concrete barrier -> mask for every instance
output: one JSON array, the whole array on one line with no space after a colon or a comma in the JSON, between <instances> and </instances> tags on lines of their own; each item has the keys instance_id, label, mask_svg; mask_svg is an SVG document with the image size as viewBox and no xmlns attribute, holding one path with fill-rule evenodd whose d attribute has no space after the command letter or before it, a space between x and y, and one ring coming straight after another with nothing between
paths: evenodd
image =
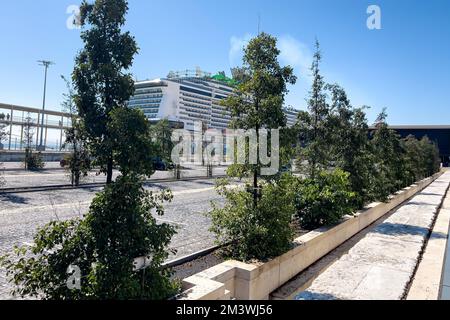
<instances>
[{"instance_id":1,"label":"concrete barrier","mask_svg":"<svg viewBox=\"0 0 450 320\"><path fill-rule=\"evenodd\" d=\"M25 152L23 151L9 151L4 150L0 151L0 162L23 162L25 158ZM58 162L63 159L66 154L69 154L66 152L55 152L45 151L40 154L42 154L42 158L44 162ZM37 151L32 151L35 152Z\"/></svg>"},{"instance_id":2,"label":"concrete barrier","mask_svg":"<svg viewBox=\"0 0 450 320\"><path fill-rule=\"evenodd\" d=\"M302 271L350 238L423 189L440 176L443 173L438 173L399 191L390 197L388 201L371 203L353 215L344 217L343 221L337 225L319 228L297 238L293 241L293 248L284 254L265 263L245 263L234 260L229 260L194 275L183 280L183 293L175 298L182 300L224 300L232 298L239 300L254 300L267 299L272 292L287 282Z\"/></svg>"}]
</instances>

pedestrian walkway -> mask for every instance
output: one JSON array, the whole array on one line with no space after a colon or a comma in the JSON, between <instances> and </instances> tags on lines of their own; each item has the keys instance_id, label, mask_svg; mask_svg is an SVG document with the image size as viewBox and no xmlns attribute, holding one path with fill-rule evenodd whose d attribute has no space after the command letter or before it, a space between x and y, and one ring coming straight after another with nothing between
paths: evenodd
<instances>
[{"instance_id":1,"label":"pedestrian walkway","mask_svg":"<svg viewBox=\"0 0 450 320\"><path fill-rule=\"evenodd\" d=\"M384 221L371 230L344 255L331 265L313 281L310 287L296 296L297 300L359 299L368 300L379 299L396 300L404 298L408 286L416 268L420 255L436 214L442 202L450 183L450 172L446 172L434 182L403 205Z\"/></svg>"}]
</instances>

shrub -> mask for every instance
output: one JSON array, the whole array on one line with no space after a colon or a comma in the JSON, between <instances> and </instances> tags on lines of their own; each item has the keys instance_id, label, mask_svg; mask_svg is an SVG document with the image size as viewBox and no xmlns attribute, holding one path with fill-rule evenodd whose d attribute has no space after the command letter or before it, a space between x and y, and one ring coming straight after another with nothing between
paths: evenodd
<instances>
[{"instance_id":1,"label":"shrub","mask_svg":"<svg viewBox=\"0 0 450 320\"><path fill-rule=\"evenodd\" d=\"M82 219L52 222L40 229L34 238L34 248L24 247L16 249L20 260L14 261L8 255L2 258L2 264L6 269L11 281L17 286L12 294L24 296L30 295L52 299L164 299L176 293L177 287L170 279L169 270L161 270L161 264L168 256L166 248L175 232L173 227L164 223L158 224L150 211L155 210L159 216L163 214L162 202L172 200L170 192L163 192L157 195L143 189L141 180L134 176L122 176L96 195L86 216ZM81 272L81 288L70 290L67 285L69 266L77 266ZM150 257L149 266L142 271L133 271L133 262L136 257Z\"/></svg>"},{"instance_id":2,"label":"shrub","mask_svg":"<svg viewBox=\"0 0 450 320\"><path fill-rule=\"evenodd\" d=\"M32 152L31 149L26 149L25 152L25 169L33 171L38 170L44 168L45 164L42 158L42 155L39 151L37 154Z\"/></svg>"},{"instance_id":3,"label":"shrub","mask_svg":"<svg viewBox=\"0 0 450 320\"><path fill-rule=\"evenodd\" d=\"M69 171L71 184L73 186L79 186L82 179L88 176L89 172L91 168L91 161L87 149L73 149L72 152L64 157L64 163L68 165L67 171Z\"/></svg>"},{"instance_id":4,"label":"shrub","mask_svg":"<svg viewBox=\"0 0 450 320\"><path fill-rule=\"evenodd\" d=\"M306 229L310 230L321 226L334 224L340 221L344 215L352 213L355 208L352 204L354 203L355 193L351 191L351 186L349 180L349 174L339 169L330 172L322 171L313 179L309 178L298 180L296 187L295 205L297 212L297 216L301 226Z\"/></svg>"},{"instance_id":5,"label":"shrub","mask_svg":"<svg viewBox=\"0 0 450 320\"><path fill-rule=\"evenodd\" d=\"M225 205L221 208L213 202L213 210L208 213L212 221L211 231L216 234L218 244L226 244L225 255L232 258L243 260L258 259L262 260L277 256L289 250L293 239L293 232L290 225L295 209L293 200L294 194L291 186L292 178L285 173L279 180L265 183L256 206L254 208L253 194L241 188L229 188L227 183L224 179L217 185L218 192L225 197ZM252 187L247 184L247 188Z\"/></svg>"}]
</instances>

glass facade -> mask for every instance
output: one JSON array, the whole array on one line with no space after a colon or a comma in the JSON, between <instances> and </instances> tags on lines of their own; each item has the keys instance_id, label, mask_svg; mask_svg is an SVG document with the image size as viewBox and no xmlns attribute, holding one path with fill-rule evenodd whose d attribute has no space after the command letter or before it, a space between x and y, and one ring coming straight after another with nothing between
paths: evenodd
<instances>
[{"instance_id":1,"label":"glass facade","mask_svg":"<svg viewBox=\"0 0 450 320\"><path fill-rule=\"evenodd\" d=\"M162 87L153 87L156 86L152 83L146 84L135 84L135 92L128 102L128 106L132 108L137 108L141 109L148 118L153 119L157 117L162 100L163 96L163 91Z\"/></svg>"}]
</instances>

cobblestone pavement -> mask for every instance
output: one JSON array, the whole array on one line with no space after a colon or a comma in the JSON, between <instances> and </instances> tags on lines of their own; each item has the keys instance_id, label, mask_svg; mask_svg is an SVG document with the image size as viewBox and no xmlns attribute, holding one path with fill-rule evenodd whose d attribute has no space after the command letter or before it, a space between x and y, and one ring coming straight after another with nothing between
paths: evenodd
<instances>
[{"instance_id":1,"label":"cobblestone pavement","mask_svg":"<svg viewBox=\"0 0 450 320\"><path fill-rule=\"evenodd\" d=\"M99 188L67 190L0 195L0 255L11 252L14 245L23 245L31 242L36 228L56 219L68 219L80 216L87 211L90 202ZM154 190L170 187L174 195L174 201L165 205L165 216L157 217L158 221L170 223L177 227L178 232L173 238L171 247L177 249L177 255L172 255L169 259L180 257L213 245L213 237L208 230L211 221L202 214L210 209L210 200L222 202L221 197L214 191L214 180L196 180L194 181L163 183L149 185L149 189ZM0 299L11 299L9 292L11 288L5 278L4 270L0 270Z\"/></svg>"},{"instance_id":2,"label":"cobblestone pavement","mask_svg":"<svg viewBox=\"0 0 450 320\"><path fill-rule=\"evenodd\" d=\"M403 298L408 284L412 277L420 256L421 249L432 225L433 219L445 195L450 182L450 172L447 172L407 202L381 223L377 225L372 229L344 255L330 266L312 282L308 289L299 294L295 299L300 300L321 300L344 299L354 300L358 299L367 300L397 300Z\"/></svg>"}]
</instances>

